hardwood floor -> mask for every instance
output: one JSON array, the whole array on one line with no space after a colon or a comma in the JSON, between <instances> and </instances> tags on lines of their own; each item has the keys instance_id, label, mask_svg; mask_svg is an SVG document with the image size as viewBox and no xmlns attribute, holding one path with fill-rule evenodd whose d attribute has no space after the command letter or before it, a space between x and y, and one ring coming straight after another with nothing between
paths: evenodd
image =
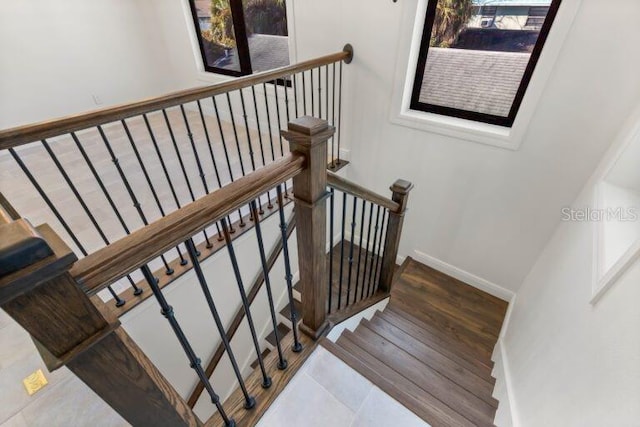
<instances>
[{"instance_id":1,"label":"hardwood floor","mask_svg":"<svg viewBox=\"0 0 640 427\"><path fill-rule=\"evenodd\" d=\"M495 381L490 374L493 366L491 357L507 308L507 303L415 261L408 257L395 277L389 303L383 312L378 312L369 320L364 319L354 331L345 330L336 343L326 340L321 341L323 346L434 427L441 426L492 426L498 403L492 396Z\"/></svg>"}]
</instances>

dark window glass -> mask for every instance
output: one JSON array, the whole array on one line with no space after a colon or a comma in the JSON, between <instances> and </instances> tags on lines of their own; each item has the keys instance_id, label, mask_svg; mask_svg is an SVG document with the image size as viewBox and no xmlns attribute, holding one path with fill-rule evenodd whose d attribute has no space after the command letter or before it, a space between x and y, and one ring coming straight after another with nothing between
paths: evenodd
<instances>
[{"instance_id":1,"label":"dark window glass","mask_svg":"<svg viewBox=\"0 0 640 427\"><path fill-rule=\"evenodd\" d=\"M425 22L411 101L411 109L463 118L508 127L512 126L561 1L560 0L438 0L429 3Z\"/></svg>"},{"instance_id":2,"label":"dark window glass","mask_svg":"<svg viewBox=\"0 0 640 427\"><path fill-rule=\"evenodd\" d=\"M245 75L289 65L289 57L286 8L284 0L190 0L191 7L201 52L206 71L237 76Z\"/></svg>"}]
</instances>

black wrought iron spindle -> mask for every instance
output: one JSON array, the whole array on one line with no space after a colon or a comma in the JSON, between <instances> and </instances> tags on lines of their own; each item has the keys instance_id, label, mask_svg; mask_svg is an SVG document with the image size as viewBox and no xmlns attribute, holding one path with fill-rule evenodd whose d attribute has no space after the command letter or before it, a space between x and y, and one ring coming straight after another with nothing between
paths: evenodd
<instances>
[{"instance_id":1,"label":"black wrought iron spindle","mask_svg":"<svg viewBox=\"0 0 640 427\"><path fill-rule=\"evenodd\" d=\"M307 105L306 98L307 100L306 93L306 83L305 72L303 71L301 73L302 81L302 85L303 105L303 115L307 116Z\"/></svg>"},{"instance_id":2,"label":"black wrought iron spindle","mask_svg":"<svg viewBox=\"0 0 640 427\"><path fill-rule=\"evenodd\" d=\"M293 276L291 270L289 249L288 245L287 226L285 221L283 197L282 191L279 184L276 188L278 203L278 207L282 244L282 250L285 268L285 276L289 301L290 317L292 325L292 330L294 339L294 343L292 349L295 353L302 351L303 347L299 340L298 329L298 314L295 308L293 293L293 283L292 285Z\"/></svg>"},{"instance_id":3,"label":"black wrought iron spindle","mask_svg":"<svg viewBox=\"0 0 640 427\"><path fill-rule=\"evenodd\" d=\"M177 209L181 209L181 204L177 196L177 194L166 165L165 161L158 144L154 133L146 114L143 114L143 118L148 132L158 158L165 177L169 186L170 191L173 197ZM178 247L176 247L180 260L180 265L183 266L187 264L187 261Z\"/></svg>"},{"instance_id":4,"label":"black wrought iron spindle","mask_svg":"<svg viewBox=\"0 0 640 427\"><path fill-rule=\"evenodd\" d=\"M168 129L171 141L182 172L184 178L187 186L191 201L194 202L196 199L192 186L187 173L183 158L178 146L169 118L165 109L163 109L162 112L166 125ZM207 243L207 247L212 247L206 230L203 230L203 234Z\"/></svg>"},{"instance_id":5,"label":"black wrought iron spindle","mask_svg":"<svg viewBox=\"0 0 640 427\"><path fill-rule=\"evenodd\" d=\"M284 83L283 88L285 98L286 116L287 123L289 123L291 119L289 109L290 109L289 102L289 88L287 85L287 79L283 78Z\"/></svg>"},{"instance_id":6,"label":"black wrought iron spindle","mask_svg":"<svg viewBox=\"0 0 640 427\"><path fill-rule=\"evenodd\" d=\"M323 114L322 113L322 68L318 66L318 117L322 118Z\"/></svg>"},{"instance_id":7,"label":"black wrought iron spindle","mask_svg":"<svg viewBox=\"0 0 640 427\"><path fill-rule=\"evenodd\" d=\"M333 281L333 255L334 247L333 249L334 237L334 189L330 187L330 228L329 237L330 241L329 250L329 279L328 302L328 313L331 313L332 307Z\"/></svg>"},{"instance_id":8,"label":"black wrought iron spindle","mask_svg":"<svg viewBox=\"0 0 640 427\"><path fill-rule=\"evenodd\" d=\"M384 247L384 240L386 240L386 236L384 234L388 211L384 208L380 230L379 244L378 242L377 252L376 265L374 270L373 295L377 291L379 282L378 277L379 279L379 267L381 268L382 257L380 253Z\"/></svg>"},{"instance_id":9,"label":"black wrought iron spindle","mask_svg":"<svg viewBox=\"0 0 640 427\"><path fill-rule=\"evenodd\" d=\"M257 209L256 202L252 201L250 204L250 208L253 213L255 220L255 229L260 257L264 280L272 323L279 360L278 367L281 371L287 368L287 361L285 360L281 346L280 337L274 304L273 294L269 274L269 269L265 253L262 233L260 221Z\"/></svg>"},{"instance_id":10,"label":"black wrought iron spindle","mask_svg":"<svg viewBox=\"0 0 640 427\"><path fill-rule=\"evenodd\" d=\"M342 109L342 91L343 75L343 71L342 60L339 64L339 72L340 76L339 85L339 89L338 112L338 118L337 141L337 165L341 165L340 153L341 139Z\"/></svg>"},{"instance_id":11,"label":"black wrought iron spindle","mask_svg":"<svg viewBox=\"0 0 640 427\"><path fill-rule=\"evenodd\" d=\"M127 235L131 233L116 205L108 191L96 169L77 136L73 131L70 134L75 144L84 160L88 168L89 168L101 191ZM143 290L137 286L137 285L130 275L126 275L131 287L134 289L133 296L138 296L142 294Z\"/></svg>"},{"instance_id":12,"label":"black wrought iron spindle","mask_svg":"<svg viewBox=\"0 0 640 427\"><path fill-rule=\"evenodd\" d=\"M226 97L229 109L229 113L232 125L235 140L241 168L242 176L246 175L244 167L244 163L241 150L239 139L236 126L234 114L231 99L229 94L227 91Z\"/></svg>"},{"instance_id":13,"label":"black wrought iron spindle","mask_svg":"<svg viewBox=\"0 0 640 427\"><path fill-rule=\"evenodd\" d=\"M240 294L245 315L249 327L263 379L262 388L269 388L272 383L271 378L267 375L260 346L258 340L252 315L251 316L250 304L247 297L233 245L227 224L227 219L222 219L221 222L222 228L225 238L226 245Z\"/></svg>"},{"instance_id":14,"label":"black wrought iron spindle","mask_svg":"<svg viewBox=\"0 0 640 427\"><path fill-rule=\"evenodd\" d=\"M201 267L200 262L196 253L196 247L192 239L188 239L185 243L186 248L193 265L194 271L203 292L206 301L215 323L225 350L228 355L245 400L245 408L248 409L255 407L255 398L248 393L246 386L229 341L225 330L209 288L208 284Z\"/></svg>"},{"instance_id":15,"label":"black wrought iron spindle","mask_svg":"<svg viewBox=\"0 0 640 427\"><path fill-rule=\"evenodd\" d=\"M340 257L339 279L338 296L338 310L342 309L341 308L341 304L343 285L343 278L344 256L345 227L346 214L347 194L343 192L342 206L341 227Z\"/></svg>"},{"instance_id":16,"label":"black wrought iron spindle","mask_svg":"<svg viewBox=\"0 0 640 427\"><path fill-rule=\"evenodd\" d=\"M325 111L326 113L325 118L328 122L329 116L329 68L328 64L326 65L325 66Z\"/></svg>"},{"instance_id":17,"label":"black wrought iron spindle","mask_svg":"<svg viewBox=\"0 0 640 427\"><path fill-rule=\"evenodd\" d=\"M297 119L299 116L298 94L297 85L297 74L293 74L293 89L294 95L295 111L295 115Z\"/></svg>"},{"instance_id":18,"label":"black wrought iron spindle","mask_svg":"<svg viewBox=\"0 0 640 427\"><path fill-rule=\"evenodd\" d=\"M331 125L335 127L335 101L336 79L336 65L334 61L332 72L332 106ZM331 168L336 168L335 159L336 159L335 154L335 137L336 136L332 135L331 140Z\"/></svg>"},{"instance_id":19,"label":"black wrought iron spindle","mask_svg":"<svg viewBox=\"0 0 640 427\"><path fill-rule=\"evenodd\" d=\"M149 188L152 194L154 200L162 217L166 215L160 200L154 186L149 174L128 127L125 120L120 120L129 142ZM174 273L174 270L168 264L163 254L161 258L165 266L165 271L166 275L170 275ZM176 246L176 250L180 255L180 250Z\"/></svg>"},{"instance_id":20,"label":"black wrought iron spindle","mask_svg":"<svg viewBox=\"0 0 640 427\"><path fill-rule=\"evenodd\" d=\"M276 114L278 126L278 133L280 142L281 154L283 156L284 156L284 152L282 132L281 125L281 119L279 101L277 81L275 80L273 81L275 97L276 110Z\"/></svg>"},{"instance_id":21,"label":"black wrought iron spindle","mask_svg":"<svg viewBox=\"0 0 640 427\"><path fill-rule=\"evenodd\" d=\"M220 134L225 156L231 182L234 182L234 176L227 147L223 129L219 113L215 96L211 97L213 103L214 109L216 116L217 123ZM232 234L235 233L235 229L233 228L233 224L230 220L230 231ZM242 217L241 213L240 215L241 219Z\"/></svg>"},{"instance_id":22,"label":"black wrought iron spindle","mask_svg":"<svg viewBox=\"0 0 640 427\"><path fill-rule=\"evenodd\" d=\"M360 274L361 263L361 259L363 251L363 246L364 226L365 218L366 200L362 199L361 215L360 224L360 234L358 255L356 277L356 287L354 297L354 302L356 302L358 293L358 285Z\"/></svg>"},{"instance_id":23,"label":"black wrought iron spindle","mask_svg":"<svg viewBox=\"0 0 640 427\"><path fill-rule=\"evenodd\" d=\"M372 277L375 273L374 267L374 263L376 260L376 255L377 249L376 245L378 233L379 225L379 219L381 206L377 206L376 220L374 228L374 235L372 252L371 257L371 264L369 273L369 277L367 287L367 296L371 296L371 292L372 282L373 282Z\"/></svg>"},{"instance_id":24,"label":"black wrought iron spindle","mask_svg":"<svg viewBox=\"0 0 640 427\"><path fill-rule=\"evenodd\" d=\"M369 217L368 224L367 239L365 255L365 261L362 279L361 294L360 298L363 300L366 286L367 269L369 258L369 252L371 241L371 229L373 224L372 219L373 221L373 214L374 204L370 203Z\"/></svg>"},{"instance_id":25,"label":"black wrought iron spindle","mask_svg":"<svg viewBox=\"0 0 640 427\"><path fill-rule=\"evenodd\" d=\"M239 90L242 109L244 122L245 126L247 141L252 169L254 172L256 169L253 147L251 138L247 112L242 88Z\"/></svg>"},{"instance_id":26,"label":"black wrought iron spindle","mask_svg":"<svg viewBox=\"0 0 640 427\"><path fill-rule=\"evenodd\" d=\"M314 69L310 69L310 83L311 109L311 115L315 117L315 98L314 93L315 89L314 74Z\"/></svg>"},{"instance_id":27,"label":"black wrought iron spindle","mask_svg":"<svg viewBox=\"0 0 640 427\"><path fill-rule=\"evenodd\" d=\"M218 188L222 188L222 185L220 176L211 141L203 111L200 100L196 101L198 108L200 117L207 144L208 149L216 178L218 184ZM218 241L225 240L217 223L216 222L216 227L218 235Z\"/></svg>"},{"instance_id":28,"label":"black wrought iron spindle","mask_svg":"<svg viewBox=\"0 0 640 427\"><path fill-rule=\"evenodd\" d=\"M103 230L98 223L95 217L91 211L75 185L46 140L44 138L41 142L59 172L62 176L67 185L74 195L105 245L109 245L110 242ZM117 308L125 304L124 300L120 298L109 284L108 289L114 298Z\"/></svg>"},{"instance_id":29,"label":"black wrought iron spindle","mask_svg":"<svg viewBox=\"0 0 640 427\"><path fill-rule=\"evenodd\" d=\"M177 320L173 308L169 305L151 272L147 266L142 266L142 272L159 304L161 308L161 312L168 321L183 349L190 363L190 367L195 371L200 381L202 382L210 397L212 402L216 407L227 427L235 427L235 421L229 418L223 407L219 397L214 390L202 367L200 358L198 358Z\"/></svg>"},{"instance_id":30,"label":"black wrought iron spindle","mask_svg":"<svg viewBox=\"0 0 640 427\"><path fill-rule=\"evenodd\" d=\"M88 253L78 238L64 219L56 207L38 182L22 160L18 155L13 148L9 148L9 152L23 172L52 212L58 221L67 233L83 256L87 256ZM109 285L108 287L109 291L114 297L117 307L124 305L125 301L120 298Z\"/></svg>"},{"instance_id":31,"label":"black wrought iron spindle","mask_svg":"<svg viewBox=\"0 0 640 427\"><path fill-rule=\"evenodd\" d=\"M354 240L355 234L356 221L357 201L357 197L353 196L352 218L351 221L351 232L349 253L348 264L349 271L348 272L347 289L346 302L346 306L349 307L349 301L351 294L351 285L353 265Z\"/></svg>"},{"instance_id":32,"label":"black wrought iron spindle","mask_svg":"<svg viewBox=\"0 0 640 427\"><path fill-rule=\"evenodd\" d=\"M180 108L185 127L187 131L187 135L190 143L198 171L200 177L202 182L203 188L206 194L210 193L203 167L200 158L196 145L193 133L185 110L184 105L180 104ZM206 244L206 248L210 249L214 246L210 241L205 228L204 233Z\"/></svg>"}]
</instances>

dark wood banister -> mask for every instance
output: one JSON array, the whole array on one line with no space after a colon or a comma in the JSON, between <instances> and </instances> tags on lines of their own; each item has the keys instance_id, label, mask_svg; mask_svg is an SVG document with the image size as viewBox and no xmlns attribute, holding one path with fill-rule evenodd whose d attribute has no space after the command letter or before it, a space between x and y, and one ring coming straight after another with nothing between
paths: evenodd
<instances>
[{"instance_id":1,"label":"dark wood banister","mask_svg":"<svg viewBox=\"0 0 640 427\"><path fill-rule=\"evenodd\" d=\"M209 225L222 219L235 210L247 204L275 186L301 173L304 169L305 157L298 153L289 153L282 158L211 193L158 220L87 256L76 263L71 272L83 291L89 295L93 295L133 271L199 232Z\"/></svg>"},{"instance_id":2,"label":"dark wood banister","mask_svg":"<svg viewBox=\"0 0 640 427\"><path fill-rule=\"evenodd\" d=\"M353 56L353 50L350 45L346 45L343 51L312 59L288 66L231 80L218 84L174 92L161 96L122 105L100 109L89 112L7 129L0 131L0 151L32 142L65 134L148 113L240 89L284 78L296 73L309 70L320 66L342 61L349 63Z\"/></svg>"},{"instance_id":3,"label":"dark wood banister","mask_svg":"<svg viewBox=\"0 0 640 427\"><path fill-rule=\"evenodd\" d=\"M345 193L356 196L367 201L387 209L392 212L399 212L401 208L400 204L388 198L378 194L370 190L329 171L327 172L327 182L329 186Z\"/></svg>"}]
</instances>

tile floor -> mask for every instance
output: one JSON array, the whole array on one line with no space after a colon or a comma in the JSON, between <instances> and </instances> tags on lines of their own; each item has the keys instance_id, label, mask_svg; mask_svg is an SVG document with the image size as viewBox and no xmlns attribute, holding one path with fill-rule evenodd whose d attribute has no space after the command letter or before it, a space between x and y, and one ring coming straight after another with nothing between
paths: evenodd
<instances>
[{"instance_id":1,"label":"tile floor","mask_svg":"<svg viewBox=\"0 0 640 427\"><path fill-rule=\"evenodd\" d=\"M87 426L98 427L128 426L127 422L122 418L81 381L64 367L52 373L48 372L28 334L0 308L0 427L83 427ZM23 379L38 369L42 369L48 382L46 386L32 396L28 395L22 383Z\"/></svg>"},{"instance_id":2,"label":"tile floor","mask_svg":"<svg viewBox=\"0 0 640 427\"><path fill-rule=\"evenodd\" d=\"M65 368L51 373L47 371L28 334L0 309L0 423L0 427L82 427L86 426L99 427L128 426L126 422L83 383ZM260 421L258 427L302 426L307 427L319 426L346 427L429 426L426 423L344 363L321 347L318 347ZM33 396L28 396L22 382L25 377L38 369L42 369L49 383Z\"/></svg>"},{"instance_id":3,"label":"tile floor","mask_svg":"<svg viewBox=\"0 0 640 427\"><path fill-rule=\"evenodd\" d=\"M429 427L425 422L322 347L318 347L259 422L257 427L279 427L286 426L323 427L327 426L338 427L387 427L391 426L414 427Z\"/></svg>"}]
</instances>

